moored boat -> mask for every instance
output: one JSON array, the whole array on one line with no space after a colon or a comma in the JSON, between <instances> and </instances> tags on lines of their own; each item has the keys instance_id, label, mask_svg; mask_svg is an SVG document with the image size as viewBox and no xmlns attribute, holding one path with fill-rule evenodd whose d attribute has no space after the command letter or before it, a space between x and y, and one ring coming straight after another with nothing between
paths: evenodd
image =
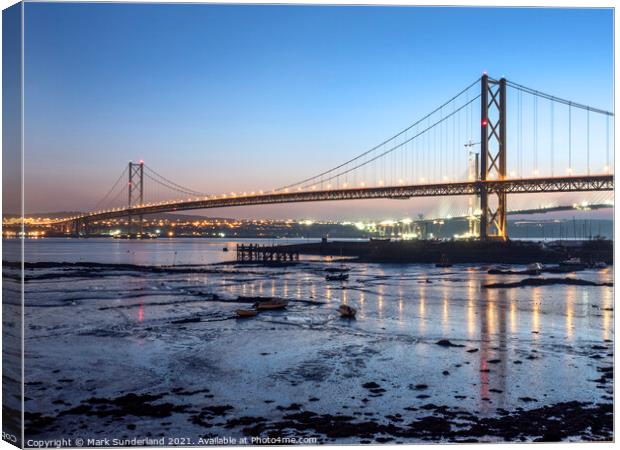
<instances>
[{"instance_id":1,"label":"moored boat","mask_svg":"<svg viewBox=\"0 0 620 450\"><path fill-rule=\"evenodd\" d=\"M583 265L583 263L580 258L576 257L574 257L560 262L559 265L562 266L579 266Z\"/></svg>"},{"instance_id":2,"label":"moored boat","mask_svg":"<svg viewBox=\"0 0 620 450\"><path fill-rule=\"evenodd\" d=\"M285 309L288 304L288 300L278 299L270 299L272 300L260 301L255 303L254 305L257 310L264 310Z\"/></svg>"},{"instance_id":3,"label":"moored boat","mask_svg":"<svg viewBox=\"0 0 620 450\"><path fill-rule=\"evenodd\" d=\"M332 275L329 274L325 276L326 281L344 281L348 280L349 276L347 273L341 273Z\"/></svg>"},{"instance_id":4,"label":"moored boat","mask_svg":"<svg viewBox=\"0 0 620 450\"><path fill-rule=\"evenodd\" d=\"M350 318L354 318L356 314L357 310L354 308L348 305L343 304L339 306L338 311L340 313L341 317Z\"/></svg>"},{"instance_id":5,"label":"moored boat","mask_svg":"<svg viewBox=\"0 0 620 450\"><path fill-rule=\"evenodd\" d=\"M256 316L259 312L255 309L238 309L234 312L236 313L237 317L241 318L252 317Z\"/></svg>"},{"instance_id":6,"label":"moored boat","mask_svg":"<svg viewBox=\"0 0 620 450\"><path fill-rule=\"evenodd\" d=\"M538 262L534 263L532 263L527 265L526 269L523 274L534 275L540 275L544 268L542 264Z\"/></svg>"}]
</instances>

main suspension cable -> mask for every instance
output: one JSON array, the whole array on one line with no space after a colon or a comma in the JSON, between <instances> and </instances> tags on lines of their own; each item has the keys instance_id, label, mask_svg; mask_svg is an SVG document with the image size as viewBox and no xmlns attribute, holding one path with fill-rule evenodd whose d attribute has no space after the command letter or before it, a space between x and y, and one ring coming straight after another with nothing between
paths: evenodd
<instances>
[{"instance_id":1,"label":"main suspension cable","mask_svg":"<svg viewBox=\"0 0 620 450\"><path fill-rule=\"evenodd\" d=\"M277 190L282 190L286 189L307 183L307 182L315 180L331 173L349 164L358 160L398 137L421 123L446 106L459 97L480 81L480 78L478 78L447 101L423 117L401 131L366 151L351 159L319 174L305 179L276 189ZM411 140L410 138L407 142Z\"/></svg>"}]
</instances>

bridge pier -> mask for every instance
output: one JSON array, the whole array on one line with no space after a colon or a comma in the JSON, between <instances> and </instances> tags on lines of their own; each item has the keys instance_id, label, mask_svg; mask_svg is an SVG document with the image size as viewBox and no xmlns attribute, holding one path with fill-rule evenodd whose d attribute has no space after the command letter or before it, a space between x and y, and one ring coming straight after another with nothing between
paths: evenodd
<instances>
[{"instance_id":1,"label":"bridge pier","mask_svg":"<svg viewBox=\"0 0 620 450\"><path fill-rule=\"evenodd\" d=\"M134 163L130 161L128 168L128 209L144 203L144 162ZM127 217L128 219L128 234L131 235L134 231L134 217L129 213ZM139 214L137 217L138 221L138 226L135 232L137 234L143 234L143 215Z\"/></svg>"},{"instance_id":2,"label":"bridge pier","mask_svg":"<svg viewBox=\"0 0 620 450\"><path fill-rule=\"evenodd\" d=\"M480 201L481 216L480 221L480 240L496 239L503 240L508 239L506 218L507 206L507 194L502 190L490 190L486 182L490 180L505 180L506 173L506 79L502 78L498 81L490 79L485 73L481 78L481 158L478 194Z\"/></svg>"}]
</instances>

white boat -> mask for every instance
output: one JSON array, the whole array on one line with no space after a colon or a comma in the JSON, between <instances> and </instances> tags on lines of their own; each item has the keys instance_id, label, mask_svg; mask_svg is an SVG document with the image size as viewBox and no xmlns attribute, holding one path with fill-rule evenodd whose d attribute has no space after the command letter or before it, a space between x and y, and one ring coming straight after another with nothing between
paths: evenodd
<instances>
[{"instance_id":1,"label":"white boat","mask_svg":"<svg viewBox=\"0 0 620 450\"><path fill-rule=\"evenodd\" d=\"M541 273L544 268L542 264L538 262L534 263L532 263L527 265L526 269L526 273L529 274L535 274L537 275Z\"/></svg>"}]
</instances>

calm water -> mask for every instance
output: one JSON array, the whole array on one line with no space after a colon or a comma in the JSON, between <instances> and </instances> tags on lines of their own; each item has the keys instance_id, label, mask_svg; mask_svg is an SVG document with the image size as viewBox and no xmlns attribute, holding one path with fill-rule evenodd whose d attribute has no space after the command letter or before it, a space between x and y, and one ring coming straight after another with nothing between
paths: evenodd
<instances>
[{"instance_id":1,"label":"calm water","mask_svg":"<svg viewBox=\"0 0 620 450\"><path fill-rule=\"evenodd\" d=\"M25 244L25 260L31 262L45 261L64 262L94 262L118 264L159 265L186 264L209 264L229 261L235 258L235 247L238 243L287 244L310 242L317 242L321 240L301 239L241 239L237 240L223 239L165 238L150 240L121 240L102 238L76 239L66 238L50 238L46 239L28 239ZM15 245L16 241L10 241L4 240L5 244ZM228 248L230 252L223 252L224 247Z\"/></svg>"},{"instance_id":2,"label":"calm water","mask_svg":"<svg viewBox=\"0 0 620 450\"><path fill-rule=\"evenodd\" d=\"M170 395L167 401L234 406L233 417L256 415L275 420L283 414L280 408L295 402L317 412L373 413L377 418L397 412L413 417L421 413L405 408L426 403L462 408L480 415L495 415L499 408L514 410L573 400L599 402L611 401L612 384L596 384L600 368L613 365L613 287L554 286L511 289L482 289L483 283L520 280L520 276L491 276L479 265L462 265L441 269L426 265L351 264L350 280L343 283L325 282L324 272L329 260L305 261L294 267L206 266L234 258L236 240L166 239L150 241L46 239L26 242L27 261L79 261L152 265L205 264L197 272L179 267L175 272L158 273L103 269L92 272L70 268L28 270L26 311L27 331L27 411L55 417L56 429L44 428L41 435L54 438L61 431L77 432L85 422L94 435L126 434L130 436L159 431L191 436L203 435L206 430L184 413L175 414L164 425L151 419L136 420L137 430L130 432L117 423L61 413L91 397L113 398L129 393L169 393L176 388L194 392L208 387L211 398L197 393L186 398ZM247 306L237 296L283 296L291 301L283 312L268 312L247 320L234 319L234 309ZM613 281L611 268L569 275L598 282ZM359 308L357 321L340 320L335 309L343 302ZM387 392L370 398L362 384L374 381ZM214 425L207 431L232 435L240 431ZM444 338L461 347L442 347L435 343ZM429 386L421 393L411 387L420 384Z\"/></svg>"}]
</instances>

